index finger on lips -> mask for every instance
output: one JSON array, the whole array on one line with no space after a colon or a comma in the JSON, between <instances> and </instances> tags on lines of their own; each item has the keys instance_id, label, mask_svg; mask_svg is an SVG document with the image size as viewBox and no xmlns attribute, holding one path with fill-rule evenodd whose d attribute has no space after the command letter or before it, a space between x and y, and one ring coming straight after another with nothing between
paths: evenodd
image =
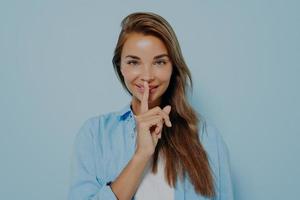
<instances>
[{"instance_id":1,"label":"index finger on lips","mask_svg":"<svg viewBox=\"0 0 300 200\"><path fill-rule=\"evenodd\" d=\"M145 80L144 83L144 91L141 103L141 113L144 113L148 111L148 105L149 91L149 87L147 82Z\"/></svg>"}]
</instances>

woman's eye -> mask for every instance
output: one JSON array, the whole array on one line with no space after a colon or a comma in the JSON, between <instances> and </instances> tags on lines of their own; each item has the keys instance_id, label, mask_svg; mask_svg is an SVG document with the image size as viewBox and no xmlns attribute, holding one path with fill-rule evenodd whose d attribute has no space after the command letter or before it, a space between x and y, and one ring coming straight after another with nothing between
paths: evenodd
<instances>
[{"instance_id":1,"label":"woman's eye","mask_svg":"<svg viewBox=\"0 0 300 200\"><path fill-rule=\"evenodd\" d=\"M135 66L139 64L138 61L134 60L131 60L126 63L129 65Z\"/></svg>"},{"instance_id":2,"label":"woman's eye","mask_svg":"<svg viewBox=\"0 0 300 200\"><path fill-rule=\"evenodd\" d=\"M159 60L155 62L155 65L157 65L161 66L166 64L167 62L164 60Z\"/></svg>"}]
</instances>

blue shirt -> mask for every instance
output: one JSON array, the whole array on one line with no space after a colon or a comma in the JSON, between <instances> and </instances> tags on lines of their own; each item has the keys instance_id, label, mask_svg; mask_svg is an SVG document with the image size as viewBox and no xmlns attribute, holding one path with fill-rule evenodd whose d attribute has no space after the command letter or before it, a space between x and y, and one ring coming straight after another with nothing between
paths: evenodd
<instances>
[{"instance_id":1,"label":"blue shirt","mask_svg":"<svg viewBox=\"0 0 300 200\"><path fill-rule=\"evenodd\" d=\"M68 200L115 200L117 199L109 186L105 185L109 182L115 180L123 169L128 163L134 154L136 137L135 130L135 120L129 104L119 112L113 112L88 119L81 127L75 139L71 173L71 182ZM217 200L232 200L233 196L228 153L227 148L221 136L216 128L205 122L199 129L199 138L208 155L210 165L212 170L215 183L216 196L212 199ZM175 188L175 200L203 200L208 199L196 193L188 177L183 180L178 179Z\"/></svg>"}]
</instances>

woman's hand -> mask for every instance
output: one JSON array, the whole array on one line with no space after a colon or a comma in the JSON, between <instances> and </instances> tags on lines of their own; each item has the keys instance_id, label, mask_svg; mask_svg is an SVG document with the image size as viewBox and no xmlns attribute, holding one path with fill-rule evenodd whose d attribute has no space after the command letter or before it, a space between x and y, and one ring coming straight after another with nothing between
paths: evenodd
<instances>
[{"instance_id":1,"label":"woman's hand","mask_svg":"<svg viewBox=\"0 0 300 200\"><path fill-rule=\"evenodd\" d=\"M149 88L148 83L144 81L144 91L141 103L141 115L136 116L137 128L137 143L136 154L145 157L149 157L153 155L156 146L158 141L161 137L162 128L164 123L168 128L172 126L169 118L169 114L171 110L171 106L166 106L162 109L158 106L153 108L149 110L148 108Z\"/></svg>"}]
</instances>

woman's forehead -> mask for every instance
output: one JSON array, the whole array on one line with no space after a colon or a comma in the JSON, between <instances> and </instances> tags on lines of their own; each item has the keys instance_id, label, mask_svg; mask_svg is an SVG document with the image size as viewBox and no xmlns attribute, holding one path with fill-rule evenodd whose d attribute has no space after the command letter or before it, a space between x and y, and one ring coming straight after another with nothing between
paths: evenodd
<instances>
[{"instance_id":1,"label":"woman's forehead","mask_svg":"<svg viewBox=\"0 0 300 200\"><path fill-rule=\"evenodd\" d=\"M157 37L150 35L146 35L137 33L133 33L128 36L128 37L125 42L122 51L122 57L127 57L125 56L131 55L139 57L143 57L145 56L154 58L160 55L168 55L168 52L166 47L162 40Z\"/></svg>"}]
</instances>

